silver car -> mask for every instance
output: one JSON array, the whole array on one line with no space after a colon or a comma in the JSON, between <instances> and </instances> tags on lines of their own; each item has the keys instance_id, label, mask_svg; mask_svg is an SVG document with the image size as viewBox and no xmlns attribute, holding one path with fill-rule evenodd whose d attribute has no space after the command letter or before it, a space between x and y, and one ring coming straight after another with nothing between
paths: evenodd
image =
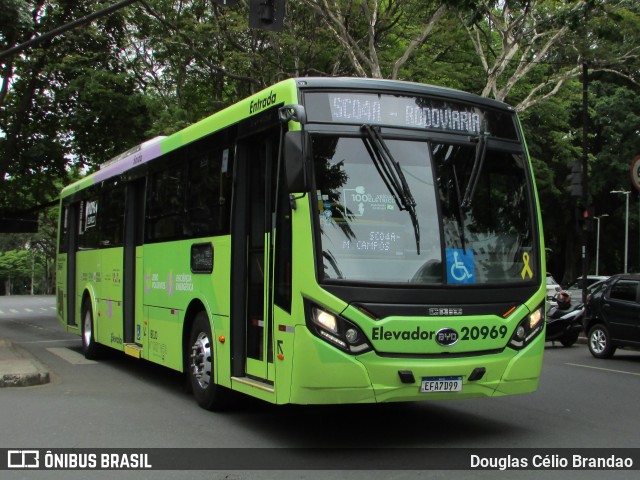
<instances>
[{"instance_id":1,"label":"silver car","mask_svg":"<svg viewBox=\"0 0 640 480\"><path fill-rule=\"evenodd\" d=\"M582 302L582 287L581 285L582 277L580 277L570 284L570 286L565 289L569 294L571 296L572 300ZM603 281L609 278L609 276L605 276L587 275L587 294L595 284Z\"/></svg>"},{"instance_id":2,"label":"silver car","mask_svg":"<svg viewBox=\"0 0 640 480\"><path fill-rule=\"evenodd\" d=\"M546 280L546 310L548 311L553 304L553 299L557 292L561 291L561 287L556 281L551 274L547 273Z\"/></svg>"}]
</instances>

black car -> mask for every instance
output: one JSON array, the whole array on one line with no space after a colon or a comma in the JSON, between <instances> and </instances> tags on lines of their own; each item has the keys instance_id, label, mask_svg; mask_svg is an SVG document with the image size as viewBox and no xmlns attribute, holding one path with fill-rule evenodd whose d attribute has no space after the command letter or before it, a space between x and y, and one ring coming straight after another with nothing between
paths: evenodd
<instances>
[{"instance_id":1,"label":"black car","mask_svg":"<svg viewBox=\"0 0 640 480\"><path fill-rule=\"evenodd\" d=\"M640 348L640 274L613 275L587 297L586 312L583 325L587 335L589 349L592 355L597 358L611 358L618 347Z\"/></svg>"}]
</instances>

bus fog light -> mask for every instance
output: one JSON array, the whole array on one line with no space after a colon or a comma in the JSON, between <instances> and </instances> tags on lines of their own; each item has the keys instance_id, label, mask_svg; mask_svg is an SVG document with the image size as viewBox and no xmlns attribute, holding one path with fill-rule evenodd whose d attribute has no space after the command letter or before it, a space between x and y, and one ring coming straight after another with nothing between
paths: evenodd
<instances>
[{"instance_id":1,"label":"bus fog light","mask_svg":"<svg viewBox=\"0 0 640 480\"><path fill-rule=\"evenodd\" d=\"M524 326L520 325L516 328L516 336L519 340L523 340L525 338L526 332Z\"/></svg>"},{"instance_id":2,"label":"bus fog light","mask_svg":"<svg viewBox=\"0 0 640 480\"><path fill-rule=\"evenodd\" d=\"M345 337L350 344L355 344L359 340L359 336L357 331L352 328L348 328L345 333Z\"/></svg>"}]
</instances>

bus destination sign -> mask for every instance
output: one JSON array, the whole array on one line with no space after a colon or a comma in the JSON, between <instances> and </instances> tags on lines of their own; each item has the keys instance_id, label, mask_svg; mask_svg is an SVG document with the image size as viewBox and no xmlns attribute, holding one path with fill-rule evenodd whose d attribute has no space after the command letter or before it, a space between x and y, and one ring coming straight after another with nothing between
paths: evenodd
<instances>
[{"instance_id":1,"label":"bus destination sign","mask_svg":"<svg viewBox=\"0 0 640 480\"><path fill-rule=\"evenodd\" d=\"M438 106L426 99L421 99L383 95L355 94L329 94L332 120L339 123L359 123L386 124L419 128L437 129L472 134L481 134L481 115L476 112L447 107L440 102Z\"/></svg>"},{"instance_id":2,"label":"bus destination sign","mask_svg":"<svg viewBox=\"0 0 640 480\"><path fill-rule=\"evenodd\" d=\"M431 97L418 97L383 94L344 92L307 92L305 96L305 104L309 121L349 124L368 124L415 128L471 135L479 135L485 132L503 138L518 139L511 113L490 110L474 105Z\"/></svg>"}]
</instances>

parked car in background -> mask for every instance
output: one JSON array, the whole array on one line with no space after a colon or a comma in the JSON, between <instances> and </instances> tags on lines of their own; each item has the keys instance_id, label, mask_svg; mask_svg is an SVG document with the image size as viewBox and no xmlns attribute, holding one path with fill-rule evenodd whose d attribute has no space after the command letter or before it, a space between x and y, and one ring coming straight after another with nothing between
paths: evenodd
<instances>
[{"instance_id":1,"label":"parked car in background","mask_svg":"<svg viewBox=\"0 0 640 480\"><path fill-rule=\"evenodd\" d=\"M583 324L584 330L587 336L589 349L592 355L597 358L611 358L618 347L640 348L640 274L622 274L612 276L595 289L587 296L586 311Z\"/></svg>"},{"instance_id":2,"label":"parked car in background","mask_svg":"<svg viewBox=\"0 0 640 480\"><path fill-rule=\"evenodd\" d=\"M582 299L582 277L579 277L566 288L565 289L573 299ZM591 286L598 282L606 280L610 277L609 276L605 276L587 275L586 279L587 285L587 290L589 290Z\"/></svg>"},{"instance_id":3,"label":"parked car in background","mask_svg":"<svg viewBox=\"0 0 640 480\"><path fill-rule=\"evenodd\" d=\"M554 298L556 294L562 290L560 286L550 273L547 273L546 278L546 310L548 311L551 306L555 305Z\"/></svg>"}]
</instances>

